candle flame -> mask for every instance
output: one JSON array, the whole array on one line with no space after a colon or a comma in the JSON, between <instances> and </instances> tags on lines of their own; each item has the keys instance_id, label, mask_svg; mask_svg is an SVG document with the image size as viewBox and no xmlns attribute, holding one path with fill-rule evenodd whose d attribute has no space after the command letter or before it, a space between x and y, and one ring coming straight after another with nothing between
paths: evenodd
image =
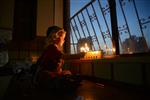
<instances>
[{"instance_id":1,"label":"candle flame","mask_svg":"<svg viewBox=\"0 0 150 100\"><path fill-rule=\"evenodd\" d=\"M82 45L81 49L80 47L80 52L88 52L90 50L86 42L83 47Z\"/></svg>"}]
</instances>

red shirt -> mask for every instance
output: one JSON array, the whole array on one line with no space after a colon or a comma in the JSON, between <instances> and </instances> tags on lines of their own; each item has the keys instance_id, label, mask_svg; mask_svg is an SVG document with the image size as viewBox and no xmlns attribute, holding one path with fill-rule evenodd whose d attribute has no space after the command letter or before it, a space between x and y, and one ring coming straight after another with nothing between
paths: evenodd
<instances>
[{"instance_id":1,"label":"red shirt","mask_svg":"<svg viewBox=\"0 0 150 100\"><path fill-rule=\"evenodd\" d=\"M41 64L42 70L52 71L56 71L58 66L58 64L62 58L63 54L60 50L59 51L55 45L49 45L45 51L43 53L41 57L42 63Z\"/></svg>"}]
</instances>

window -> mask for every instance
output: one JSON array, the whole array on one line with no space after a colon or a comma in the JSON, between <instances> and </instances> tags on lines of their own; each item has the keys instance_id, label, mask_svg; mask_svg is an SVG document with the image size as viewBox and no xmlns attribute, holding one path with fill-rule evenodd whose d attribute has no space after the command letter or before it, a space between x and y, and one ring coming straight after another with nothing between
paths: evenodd
<instances>
[{"instance_id":1,"label":"window","mask_svg":"<svg viewBox=\"0 0 150 100\"><path fill-rule=\"evenodd\" d=\"M120 53L123 54L128 54L144 52L148 52L150 49L150 16L150 12L148 11L150 8L150 1L146 0L116 0L117 10L118 25L119 37Z\"/></svg>"},{"instance_id":2,"label":"window","mask_svg":"<svg viewBox=\"0 0 150 100\"><path fill-rule=\"evenodd\" d=\"M70 28L70 42L71 48L70 53L72 54L76 54L81 52L94 51L101 51L106 55L110 55L114 54L115 50L115 48L113 48L112 39L112 30L113 26L111 26L111 23L110 8L108 0L82 0L84 1L78 0L70 0L70 14L71 14L69 22ZM118 37L119 45L119 53L122 54L129 54L145 52L149 52L150 48L150 12L148 11L150 8L150 1L146 0L115 0L116 4L117 20L116 20L118 25L117 27L119 35Z\"/></svg>"}]
</instances>

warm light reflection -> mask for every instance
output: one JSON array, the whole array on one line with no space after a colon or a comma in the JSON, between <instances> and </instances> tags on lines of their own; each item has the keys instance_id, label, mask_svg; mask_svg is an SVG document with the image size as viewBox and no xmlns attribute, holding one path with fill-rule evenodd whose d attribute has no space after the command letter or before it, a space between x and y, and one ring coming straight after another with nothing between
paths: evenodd
<instances>
[{"instance_id":1,"label":"warm light reflection","mask_svg":"<svg viewBox=\"0 0 150 100\"><path fill-rule=\"evenodd\" d=\"M85 45L81 47L80 48L80 52L88 52L90 50L86 42Z\"/></svg>"},{"instance_id":2,"label":"warm light reflection","mask_svg":"<svg viewBox=\"0 0 150 100\"><path fill-rule=\"evenodd\" d=\"M129 49L131 48L127 48L127 52L130 54L133 54L132 50Z\"/></svg>"},{"instance_id":3,"label":"warm light reflection","mask_svg":"<svg viewBox=\"0 0 150 100\"><path fill-rule=\"evenodd\" d=\"M106 55L110 55L115 54L116 50L114 47L112 48L106 48Z\"/></svg>"},{"instance_id":4,"label":"warm light reflection","mask_svg":"<svg viewBox=\"0 0 150 100\"><path fill-rule=\"evenodd\" d=\"M107 48L106 44L105 46L104 44L104 48Z\"/></svg>"},{"instance_id":5,"label":"warm light reflection","mask_svg":"<svg viewBox=\"0 0 150 100\"><path fill-rule=\"evenodd\" d=\"M113 46L112 51L112 53L115 54L116 50Z\"/></svg>"},{"instance_id":6,"label":"warm light reflection","mask_svg":"<svg viewBox=\"0 0 150 100\"><path fill-rule=\"evenodd\" d=\"M31 61L34 63L38 60L39 56L33 55L31 57Z\"/></svg>"},{"instance_id":7,"label":"warm light reflection","mask_svg":"<svg viewBox=\"0 0 150 100\"><path fill-rule=\"evenodd\" d=\"M94 59L98 59L102 58L102 52L100 51L88 51L90 52L86 52L83 58L81 58L81 60L85 60Z\"/></svg>"}]
</instances>

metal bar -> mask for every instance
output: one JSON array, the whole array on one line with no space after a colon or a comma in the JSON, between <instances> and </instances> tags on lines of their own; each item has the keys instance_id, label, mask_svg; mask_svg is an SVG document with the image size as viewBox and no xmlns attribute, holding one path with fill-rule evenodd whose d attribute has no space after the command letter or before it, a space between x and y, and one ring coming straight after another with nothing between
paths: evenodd
<instances>
[{"instance_id":1,"label":"metal bar","mask_svg":"<svg viewBox=\"0 0 150 100\"><path fill-rule=\"evenodd\" d=\"M120 41L122 41L120 37L120 36L119 34L118 38L120 42L121 47L123 47L123 43Z\"/></svg>"},{"instance_id":2,"label":"metal bar","mask_svg":"<svg viewBox=\"0 0 150 100\"><path fill-rule=\"evenodd\" d=\"M82 11L87 8L90 4L96 1L97 0L91 0L91 2L90 2L81 9L74 15L69 19L72 19Z\"/></svg>"},{"instance_id":3,"label":"metal bar","mask_svg":"<svg viewBox=\"0 0 150 100\"><path fill-rule=\"evenodd\" d=\"M78 42L78 40L79 40L76 34L76 32L72 24L72 22L70 22L70 24L75 34L75 36ZM71 31L72 34L71 35L72 37L71 37L73 41L73 42L74 53L77 53L75 49L75 45L74 44L75 44L73 39L73 34L72 36L73 32Z\"/></svg>"},{"instance_id":4,"label":"metal bar","mask_svg":"<svg viewBox=\"0 0 150 100\"><path fill-rule=\"evenodd\" d=\"M85 38L86 38L86 37L85 33L81 24L81 22L78 15L77 16L77 17L81 27L81 29Z\"/></svg>"},{"instance_id":5,"label":"metal bar","mask_svg":"<svg viewBox=\"0 0 150 100\"><path fill-rule=\"evenodd\" d=\"M79 30L77 26L77 24L74 18L73 20L74 22L78 32L78 33L80 39L81 37Z\"/></svg>"},{"instance_id":6,"label":"metal bar","mask_svg":"<svg viewBox=\"0 0 150 100\"><path fill-rule=\"evenodd\" d=\"M123 6L121 2L121 0L119 0L120 5L122 13L123 13L123 18L124 16L125 23L127 27L127 29L129 33L129 37L131 40L131 34L128 23L127 24L127 19L125 15L124 10L122 6Z\"/></svg>"},{"instance_id":7,"label":"metal bar","mask_svg":"<svg viewBox=\"0 0 150 100\"><path fill-rule=\"evenodd\" d=\"M96 32L93 24L91 20L90 15L87 8L85 8L87 13L90 20L91 25L94 32L94 35L96 35ZM95 48L93 44L94 49L95 51ZM101 47L99 47L100 49L101 51ZM96 36L96 38L97 38L97 37Z\"/></svg>"},{"instance_id":8,"label":"metal bar","mask_svg":"<svg viewBox=\"0 0 150 100\"><path fill-rule=\"evenodd\" d=\"M144 31L143 33L142 27L138 13L135 2L136 1L132 0L133 2L134 7L138 21L138 22L142 36L146 43L146 40L144 36ZM147 42L146 44L145 42L147 49L148 50Z\"/></svg>"},{"instance_id":9,"label":"metal bar","mask_svg":"<svg viewBox=\"0 0 150 100\"><path fill-rule=\"evenodd\" d=\"M72 22L70 22L70 24L75 34L76 39L79 40L76 34L76 32L74 28L73 27Z\"/></svg>"},{"instance_id":10,"label":"metal bar","mask_svg":"<svg viewBox=\"0 0 150 100\"><path fill-rule=\"evenodd\" d=\"M85 26L87 30L89 37L90 35L91 37L90 32L87 25L86 20L85 22ZM82 12L81 13L81 14L83 18L84 20L85 18Z\"/></svg>"},{"instance_id":11,"label":"metal bar","mask_svg":"<svg viewBox=\"0 0 150 100\"><path fill-rule=\"evenodd\" d=\"M145 21L147 22L140 23L144 25L145 24L150 23L150 21Z\"/></svg>"},{"instance_id":12,"label":"metal bar","mask_svg":"<svg viewBox=\"0 0 150 100\"><path fill-rule=\"evenodd\" d=\"M70 16L70 0L64 0L63 5L64 5L63 8L63 23L64 21L63 26L64 30L66 31L68 35L66 36L65 40L66 40L63 47L64 47L64 51L66 54L70 54L70 48L71 50L70 45L70 20L69 22ZM54 12L55 12L55 11L54 10ZM55 14L54 13L54 15L55 15ZM55 19L55 16L54 17Z\"/></svg>"},{"instance_id":13,"label":"metal bar","mask_svg":"<svg viewBox=\"0 0 150 100\"><path fill-rule=\"evenodd\" d=\"M96 18L97 23L99 27L101 34L103 38L103 40L106 46L107 46L103 33L99 22L94 8L93 4L91 4L93 10ZM98 40L97 35L96 38L99 48L101 49L100 44ZM96 34L95 33L95 35L96 35Z\"/></svg>"},{"instance_id":14,"label":"metal bar","mask_svg":"<svg viewBox=\"0 0 150 100\"><path fill-rule=\"evenodd\" d=\"M112 41L112 38L110 33L110 31L107 23L106 18L105 19L104 10L103 10L102 6L99 0L98 0L98 3L101 11L102 13L102 15L108 31L108 33ZM106 45L106 43L105 44L107 49L109 47ZM106 10L109 10L109 6L108 9L105 9L105 12ZM105 37L102 34L103 38ZM106 41L105 42L106 42Z\"/></svg>"},{"instance_id":15,"label":"metal bar","mask_svg":"<svg viewBox=\"0 0 150 100\"><path fill-rule=\"evenodd\" d=\"M110 9L108 8L103 10L104 12Z\"/></svg>"},{"instance_id":16,"label":"metal bar","mask_svg":"<svg viewBox=\"0 0 150 100\"><path fill-rule=\"evenodd\" d=\"M112 38L113 48L115 48L116 49L114 53L115 55L119 55L120 54L119 47L119 43L118 38L119 40L119 34L117 26L118 26L117 23L117 19L116 8L116 4L115 0L108 0L110 9L110 14L111 20L112 34Z\"/></svg>"},{"instance_id":17,"label":"metal bar","mask_svg":"<svg viewBox=\"0 0 150 100\"><path fill-rule=\"evenodd\" d=\"M73 43L73 44L76 43L74 42L73 35L71 33L70 35ZM73 45L73 48L74 48L74 52L76 53L75 46ZM72 32L71 32L72 33Z\"/></svg>"},{"instance_id":18,"label":"metal bar","mask_svg":"<svg viewBox=\"0 0 150 100\"><path fill-rule=\"evenodd\" d=\"M128 29L124 28L122 29L118 29L118 31L124 31Z\"/></svg>"},{"instance_id":19,"label":"metal bar","mask_svg":"<svg viewBox=\"0 0 150 100\"><path fill-rule=\"evenodd\" d=\"M103 16L106 26L108 30L108 32L111 38L112 38L110 32L107 22L105 17L104 12L102 9L102 6L99 0L98 0L99 6Z\"/></svg>"},{"instance_id":20,"label":"metal bar","mask_svg":"<svg viewBox=\"0 0 150 100\"><path fill-rule=\"evenodd\" d=\"M85 26L87 30L89 37L92 37L92 35L91 35L89 30L88 27L86 20L85 22ZM83 18L84 19L85 19L84 15L81 11L81 14ZM93 46L93 42L92 45L92 51L94 47Z\"/></svg>"}]
</instances>

